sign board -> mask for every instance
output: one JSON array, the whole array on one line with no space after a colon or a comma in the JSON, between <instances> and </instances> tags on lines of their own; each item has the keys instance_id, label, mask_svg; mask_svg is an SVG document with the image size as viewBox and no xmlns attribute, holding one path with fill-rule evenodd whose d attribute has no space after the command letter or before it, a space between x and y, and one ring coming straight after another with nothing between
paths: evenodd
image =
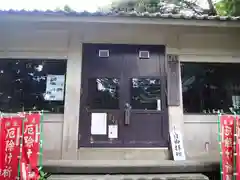
<instances>
[{"instance_id":1,"label":"sign board","mask_svg":"<svg viewBox=\"0 0 240 180\"><path fill-rule=\"evenodd\" d=\"M183 143L182 135L180 131L174 129L170 134L171 142L173 157L175 161L182 160L186 160L184 148Z\"/></svg>"},{"instance_id":2,"label":"sign board","mask_svg":"<svg viewBox=\"0 0 240 180\"><path fill-rule=\"evenodd\" d=\"M47 101L63 101L64 97L64 90L65 80L65 76L63 75L47 75L46 90L44 98Z\"/></svg>"}]
</instances>

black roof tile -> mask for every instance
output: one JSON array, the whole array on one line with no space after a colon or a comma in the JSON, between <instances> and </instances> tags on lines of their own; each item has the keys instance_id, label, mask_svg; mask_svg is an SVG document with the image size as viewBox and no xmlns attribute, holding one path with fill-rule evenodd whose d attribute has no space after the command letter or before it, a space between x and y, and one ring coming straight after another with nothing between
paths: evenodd
<instances>
[{"instance_id":1,"label":"black roof tile","mask_svg":"<svg viewBox=\"0 0 240 180\"><path fill-rule=\"evenodd\" d=\"M240 23L240 16L236 17L230 16L219 16L199 15L192 15L174 14L168 13L170 14L155 13L143 12L145 13L134 12L136 11L128 12L121 11L117 12L96 12L92 13L87 11L78 12L74 11L70 12L62 11L56 11L48 10L44 11L38 10L34 10L30 11L26 10L0 10L0 16L5 14L5 15L9 14L22 15L47 15L62 16L89 17L89 16L94 17L104 16L113 17L139 17L152 18L171 19L175 19L196 20L204 20L233 21L239 21Z\"/></svg>"}]
</instances>

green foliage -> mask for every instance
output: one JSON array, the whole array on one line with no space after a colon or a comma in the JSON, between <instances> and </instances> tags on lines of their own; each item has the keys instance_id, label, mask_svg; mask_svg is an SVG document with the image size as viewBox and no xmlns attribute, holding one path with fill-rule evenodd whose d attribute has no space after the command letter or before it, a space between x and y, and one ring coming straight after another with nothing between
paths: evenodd
<instances>
[{"instance_id":1,"label":"green foliage","mask_svg":"<svg viewBox=\"0 0 240 180\"><path fill-rule=\"evenodd\" d=\"M127 0L123 1L119 0L118 1L114 1L111 6L111 10L116 11L128 11L146 12L155 13L153 12L168 13L179 14L186 12L191 12L195 14L202 14L206 11L198 4L198 2L191 0Z\"/></svg>"},{"instance_id":2,"label":"green foliage","mask_svg":"<svg viewBox=\"0 0 240 180\"><path fill-rule=\"evenodd\" d=\"M70 5L66 5L62 8L58 7L54 10L57 11L61 11L70 12L74 12L76 11L69 6Z\"/></svg>"},{"instance_id":3,"label":"green foliage","mask_svg":"<svg viewBox=\"0 0 240 180\"><path fill-rule=\"evenodd\" d=\"M220 15L227 16L225 15L232 16L240 16L240 0L222 0L218 2L215 5L216 9L218 14Z\"/></svg>"},{"instance_id":4,"label":"green foliage","mask_svg":"<svg viewBox=\"0 0 240 180\"><path fill-rule=\"evenodd\" d=\"M63 11L69 12L73 12L74 11L70 6L66 5L65 5L63 9L65 10Z\"/></svg>"},{"instance_id":5,"label":"green foliage","mask_svg":"<svg viewBox=\"0 0 240 180\"><path fill-rule=\"evenodd\" d=\"M52 175L50 173L46 173L41 169L43 168L39 168L39 173L40 175L39 180L46 180Z\"/></svg>"},{"instance_id":6,"label":"green foliage","mask_svg":"<svg viewBox=\"0 0 240 180\"><path fill-rule=\"evenodd\" d=\"M122 11L129 12L133 11L140 12L146 12L153 13L158 12L162 13L183 14L189 13L194 14L202 15L203 14L213 15L234 16L240 16L240 0L206 0L207 5L208 3L208 7L207 9L200 6L199 3L202 0L113 0L113 1L110 6L103 7L99 8L99 11L103 12L110 11ZM66 12L74 12L74 11L70 6L66 5L65 5L63 9L58 8L55 10L62 10Z\"/></svg>"},{"instance_id":7,"label":"green foliage","mask_svg":"<svg viewBox=\"0 0 240 180\"><path fill-rule=\"evenodd\" d=\"M109 9L109 10L114 11L123 11L127 12L131 11L142 12L148 12L152 13L157 12L163 13L182 14L188 13L202 15L200 14L216 15L220 15L239 16L240 14L240 0L218 0L215 4L215 0L206 0L208 7L209 8L205 9L199 5L199 1L195 0L117 0L112 3L110 8Z\"/></svg>"},{"instance_id":8,"label":"green foliage","mask_svg":"<svg viewBox=\"0 0 240 180\"><path fill-rule=\"evenodd\" d=\"M228 12L227 12L225 3L222 2L222 1L217 3L216 2L215 6L218 14L222 16L224 16L228 14Z\"/></svg>"},{"instance_id":9,"label":"green foliage","mask_svg":"<svg viewBox=\"0 0 240 180\"><path fill-rule=\"evenodd\" d=\"M116 1L112 3L112 7L111 7L112 9L110 10L117 11L127 11L125 12L133 11L142 12L149 11L151 7L152 8L157 8L157 6L158 8L157 3L155 7L151 4L150 0L145 1L145 2L142 0L130 0L128 1ZM157 1L159 0L154 0Z\"/></svg>"}]
</instances>

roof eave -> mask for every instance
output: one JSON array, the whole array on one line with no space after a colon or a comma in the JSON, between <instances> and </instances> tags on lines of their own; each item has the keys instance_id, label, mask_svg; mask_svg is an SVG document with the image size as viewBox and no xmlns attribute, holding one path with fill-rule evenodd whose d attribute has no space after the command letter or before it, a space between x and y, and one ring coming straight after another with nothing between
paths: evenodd
<instances>
[{"instance_id":1,"label":"roof eave","mask_svg":"<svg viewBox=\"0 0 240 180\"><path fill-rule=\"evenodd\" d=\"M108 16L88 16L86 17L57 15L23 15L8 14L4 15L0 15L0 22L58 22L79 23L83 22L94 23L107 23L128 24L142 24L163 25L168 25L187 26L191 26L212 27L231 27L235 27L239 29L240 25L239 21L228 21L210 20L182 19L163 18L159 18L153 17L154 18L146 17L130 17Z\"/></svg>"}]
</instances>

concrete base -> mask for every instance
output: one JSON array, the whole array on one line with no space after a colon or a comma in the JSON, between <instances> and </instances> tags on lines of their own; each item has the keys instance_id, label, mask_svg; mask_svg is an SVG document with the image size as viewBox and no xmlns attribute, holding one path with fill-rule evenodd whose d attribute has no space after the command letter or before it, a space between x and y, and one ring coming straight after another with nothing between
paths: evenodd
<instances>
[{"instance_id":1,"label":"concrete base","mask_svg":"<svg viewBox=\"0 0 240 180\"><path fill-rule=\"evenodd\" d=\"M74 161L68 160L59 160L55 161L46 161L44 164L44 170L51 173L56 174L115 174L148 174L152 173L159 174L184 173L219 173L219 162L194 160L181 161L161 160L163 161L136 160L101 160L97 161L85 160Z\"/></svg>"},{"instance_id":2,"label":"concrete base","mask_svg":"<svg viewBox=\"0 0 240 180\"><path fill-rule=\"evenodd\" d=\"M162 174L158 175L158 174L153 175L149 175L145 174L147 175L54 175L49 178L49 180L209 180L209 178L204 175L200 174Z\"/></svg>"},{"instance_id":3,"label":"concrete base","mask_svg":"<svg viewBox=\"0 0 240 180\"><path fill-rule=\"evenodd\" d=\"M77 150L78 156L78 160L103 160L101 161L110 160L159 160L169 160L170 157L168 148L81 148Z\"/></svg>"}]
</instances>

